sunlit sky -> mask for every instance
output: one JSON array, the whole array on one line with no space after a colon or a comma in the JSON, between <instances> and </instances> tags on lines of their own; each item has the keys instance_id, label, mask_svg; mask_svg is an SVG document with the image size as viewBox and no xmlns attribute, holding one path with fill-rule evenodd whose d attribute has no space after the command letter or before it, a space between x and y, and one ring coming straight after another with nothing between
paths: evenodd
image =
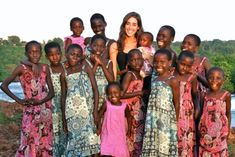
<instances>
[{"instance_id":1,"label":"sunlit sky","mask_svg":"<svg viewBox=\"0 0 235 157\"><path fill-rule=\"evenodd\" d=\"M214 39L229 40L235 39L235 8L234 10L235 0L162 0L97 0L36 0L2 0L0 4L0 38L7 39L8 36L15 35L19 36L23 41L37 40L41 42L44 40L46 41L55 37L63 38L71 34L69 23L72 17L79 17L83 19L85 27L85 31L81 35L85 37L93 35L89 20L92 14L97 12L103 14L107 22L106 33L107 37L117 39L121 22L123 18L128 12L135 11L140 14L143 22L144 30L152 32L155 38L159 28L163 25L170 25L174 27L176 31L175 41L181 41L186 34L194 33L200 36L202 40L212 40Z\"/></svg>"}]
</instances>

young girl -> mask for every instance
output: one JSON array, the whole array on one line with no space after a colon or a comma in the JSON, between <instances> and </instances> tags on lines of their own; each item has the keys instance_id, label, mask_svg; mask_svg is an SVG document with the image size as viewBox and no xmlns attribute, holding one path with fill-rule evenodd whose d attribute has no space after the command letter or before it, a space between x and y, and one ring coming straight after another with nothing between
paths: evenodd
<instances>
[{"instance_id":1,"label":"young girl","mask_svg":"<svg viewBox=\"0 0 235 157\"><path fill-rule=\"evenodd\" d=\"M176 67L176 59L177 57L176 52L173 51L171 47L171 43L173 42L175 35L175 30L172 26L166 25L165 25L161 27L157 35L156 41L157 41L158 48L164 48L169 50L172 54L172 66L175 67Z\"/></svg>"},{"instance_id":2,"label":"young girl","mask_svg":"<svg viewBox=\"0 0 235 157\"><path fill-rule=\"evenodd\" d=\"M143 80L141 76L140 75L140 71L143 65L143 58L141 53L139 49L133 49L128 52L128 68L129 70L124 77L122 84L122 102L126 102L128 106L130 111L131 117L131 133L127 140L130 153L130 156L134 157L139 156L141 155L143 135L144 131L145 111L143 102L141 96L142 98L143 93L142 89L143 85Z\"/></svg>"},{"instance_id":3,"label":"young girl","mask_svg":"<svg viewBox=\"0 0 235 157\"><path fill-rule=\"evenodd\" d=\"M101 155L106 155L118 157L129 157L129 153L126 138L126 129L125 125L126 123L126 119L124 118L127 118L128 128L127 134L130 135L131 127L130 116L130 112L128 107L126 103L122 103L120 100L121 94L121 87L119 83L113 82L109 83L106 87L106 93L108 100L105 101L99 112L99 117L104 117L103 123L102 125L101 120L100 118L99 125L98 133L99 135L101 131ZM101 124L102 126L102 132L101 129Z\"/></svg>"},{"instance_id":4,"label":"young girl","mask_svg":"<svg viewBox=\"0 0 235 157\"><path fill-rule=\"evenodd\" d=\"M229 134L231 117L231 95L229 92L222 89L222 86L224 82L224 73L222 69L217 67L212 67L208 72L206 76L210 89L206 94L204 99L203 108L203 113L199 124L200 138L199 157L209 156L212 157L224 156L228 157L228 153L227 142Z\"/></svg>"},{"instance_id":5,"label":"young girl","mask_svg":"<svg viewBox=\"0 0 235 157\"><path fill-rule=\"evenodd\" d=\"M31 41L26 44L25 49L25 53L28 61L34 64L37 64L40 68L38 77L33 75L32 68L24 64L20 64L7 79L2 82L1 88L5 93L17 102L23 106L23 113L21 133L21 141L20 146L16 153L16 157L31 156L52 156L52 142L53 138L52 127L52 108L50 100L54 95L54 92L51 80L49 69L47 65L39 63L41 55L41 45L36 41ZM25 98L21 99L16 96L9 90L8 85L18 76L22 86L24 93ZM48 90L46 89L48 85Z\"/></svg>"},{"instance_id":6,"label":"young girl","mask_svg":"<svg viewBox=\"0 0 235 157\"><path fill-rule=\"evenodd\" d=\"M104 53L106 40L104 36L100 35L94 35L91 39L91 55L89 59L88 57L88 62L92 68L93 71L95 76L98 87L99 95L99 107L101 107L104 102L105 98L105 86L109 83L107 82L112 82L114 81L112 61L108 59L105 57L103 57Z\"/></svg>"},{"instance_id":7,"label":"young girl","mask_svg":"<svg viewBox=\"0 0 235 157\"><path fill-rule=\"evenodd\" d=\"M153 64L152 66L153 62L153 56L155 52L155 50L153 46L152 45L153 41L153 37L152 33L148 32L143 32L140 36L138 44L139 45L138 50L139 48L142 53L143 59L144 59L144 63L143 67L141 71L141 76L144 78L151 75Z\"/></svg>"},{"instance_id":8,"label":"young girl","mask_svg":"<svg viewBox=\"0 0 235 157\"><path fill-rule=\"evenodd\" d=\"M178 152L177 143L178 143L176 133L177 135L177 122L179 110L179 83L170 70L172 63L172 55L170 51L166 49L160 49L155 52L153 63L154 69L157 73L156 72L157 76L152 76L151 87L152 87L149 99L145 124L145 132L143 142L142 156L154 157L159 156L178 156Z\"/></svg>"},{"instance_id":9,"label":"young girl","mask_svg":"<svg viewBox=\"0 0 235 157\"><path fill-rule=\"evenodd\" d=\"M98 92L96 83L94 75L91 68L84 58L82 48L77 44L71 44L68 48L66 52L66 56L68 64L69 65L66 69L67 94L66 99L66 105L62 104L62 108L65 113L65 117L66 119L68 132L67 155L72 157L75 156L97 156L100 151L99 148L99 138L96 134L96 127L98 119Z\"/></svg>"},{"instance_id":10,"label":"young girl","mask_svg":"<svg viewBox=\"0 0 235 157\"><path fill-rule=\"evenodd\" d=\"M44 50L46 54L47 59L49 60L50 64L49 68L54 89L55 95L52 100L52 108L53 106L52 114L54 139L53 140L53 156L55 157L59 157L63 156L65 152L66 146L65 134L63 128L63 124L62 120L61 103L63 101L65 101L65 93L63 92L65 88L65 81L62 81L64 76L64 68L62 64L61 63L62 52L59 44L55 42L50 42L45 45Z\"/></svg>"},{"instance_id":11,"label":"young girl","mask_svg":"<svg viewBox=\"0 0 235 157\"><path fill-rule=\"evenodd\" d=\"M186 156L190 157L194 157L195 147L195 119L197 118L199 111L199 105L197 87L197 80L196 76L190 73L194 60L194 55L192 52L186 51L182 51L178 57L176 71L175 70L175 75L176 79L180 82L180 98L179 115L178 124L177 122L178 130L177 134L178 136L178 152L180 157L184 157Z\"/></svg>"},{"instance_id":12,"label":"young girl","mask_svg":"<svg viewBox=\"0 0 235 157\"><path fill-rule=\"evenodd\" d=\"M72 35L64 38L65 39L64 43L65 47L64 45L65 50L66 52L66 50L70 44L77 44L81 46L83 50L83 53L85 48L84 41L85 40L83 36L81 36L82 33L84 29L84 27L82 19L78 17L75 17L71 19L70 24L70 29L73 33Z\"/></svg>"}]
</instances>

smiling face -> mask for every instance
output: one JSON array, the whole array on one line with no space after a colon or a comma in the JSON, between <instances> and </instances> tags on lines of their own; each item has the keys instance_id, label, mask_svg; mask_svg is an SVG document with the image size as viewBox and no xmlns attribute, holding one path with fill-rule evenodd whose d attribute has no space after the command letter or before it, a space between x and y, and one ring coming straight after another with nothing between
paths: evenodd
<instances>
[{"instance_id":1,"label":"smiling face","mask_svg":"<svg viewBox=\"0 0 235 157\"><path fill-rule=\"evenodd\" d=\"M79 37L82 33L84 29L84 27L82 23L80 21L76 20L74 22L73 20L71 27L71 31L72 31L74 36Z\"/></svg>"},{"instance_id":2,"label":"smiling face","mask_svg":"<svg viewBox=\"0 0 235 157\"><path fill-rule=\"evenodd\" d=\"M186 51L195 52L193 53L198 52L199 46L198 47L194 38L190 36L186 36L183 41L181 45L181 49L182 51Z\"/></svg>"},{"instance_id":3,"label":"smiling face","mask_svg":"<svg viewBox=\"0 0 235 157\"><path fill-rule=\"evenodd\" d=\"M183 57L179 60L177 62L177 68L180 75L188 74L191 70L194 60L192 58L184 56L185 57Z\"/></svg>"},{"instance_id":4,"label":"smiling face","mask_svg":"<svg viewBox=\"0 0 235 157\"><path fill-rule=\"evenodd\" d=\"M126 35L129 37L135 36L135 35L139 28L137 19L134 17L130 17L127 21L125 25L125 29L124 27Z\"/></svg>"},{"instance_id":5,"label":"smiling face","mask_svg":"<svg viewBox=\"0 0 235 157\"><path fill-rule=\"evenodd\" d=\"M60 64L61 59L62 55L60 51L57 47L54 47L50 49L46 56L49 61L50 61L51 65L54 65L55 66Z\"/></svg>"},{"instance_id":6,"label":"smiling face","mask_svg":"<svg viewBox=\"0 0 235 157\"><path fill-rule=\"evenodd\" d=\"M29 48L26 53L25 53L28 58L29 61L35 64L37 64L40 60L42 53L40 47L41 46L37 44L33 44L29 46Z\"/></svg>"},{"instance_id":7,"label":"smiling face","mask_svg":"<svg viewBox=\"0 0 235 157\"><path fill-rule=\"evenodd\" d=\"M171 43L173 40L173 38L171 34L170 30L167 29L163 27L163 28L160 29L157 35L157 39L156 37L158 47L161 48L165 48L169 47Z\"/></svg>"},{"instance_id":8,"label":"smiling face","mask_svg":"<svg viewBox=\"0 0 235 157\"><path fill-rule=\"evenodd\" d=\"M97 19L93 19L91 22L91 27L94 33L96 34L100 34L104 35L105 34L105 30L106 24L103 20L96 18Z\"/></svg>"},{"instance_id":9,"label":"smiling face","mask_svg":"<svg viewBox=\"0 0 235 157\"><path fill-rule=\"evenodd\" d=\"M215 92L220 90L221 89L224 82L224 76L222 72L223 71L218 70L211 70L213 71L209 71L207 78L210 89Z\"/></svg>"},{"instance_id":10,"label":"smiling face","mask_svg":"<svg viewBox=\"0 0 235 157\"><path fill-rule=\"evenodd\" d=\"M121 104L120 98L121 96L121 91L120 87L119 87L116 85L110 85L107 91L107 95L108 99L112 104L117 105Z\"/></svg>"},{"instance_id":11,"label":"smiling face","mask_svg":"<svg viewBox=\"0 0 235 157\"><path fill-rule=\"evenodd\" d=\"M76 66L78 63L82 61L83 57L83 53L81 49L77 48L71 48L71 50L70 48L66 54L66 56L69 66L73 67L71 66Z\"/></svg>"},{"instance_id":12,"label":"smiling face","mask_svg":"<svg viewBox=\"0 0 235 157\"><path fill-rule=\"evenodd\" d=\"M164 73L169 71L170 65L171 67L172 62L173 61L169 60L167 55L162 53L159 53L155 54L153 62L154 69L159 73L159 75L165 74Z\"/></svg>"},{"instance_id":13,"label":"smiling face","mask_svg":"<svg viewBox=\"0 0 235 157\"><path fill-rule=\"evenodd\" d=\"M128 64L131 69L136 71L140 71L143 65L143 58L141 52L137 53L134 53L130 54L130 59L128 60Z\"/></svg>"},{"instance_id":14,"label":"smiling face","mask_svg":"<svg viewBox=\"0 0 235 157\"><path fill-rule=\"evenodd\" d=\"M101 55L105 49L105 41L103 39L99 38L98 38L94 40L91 44L92 53L96 55Z\"/></svg>"}]
</instances>

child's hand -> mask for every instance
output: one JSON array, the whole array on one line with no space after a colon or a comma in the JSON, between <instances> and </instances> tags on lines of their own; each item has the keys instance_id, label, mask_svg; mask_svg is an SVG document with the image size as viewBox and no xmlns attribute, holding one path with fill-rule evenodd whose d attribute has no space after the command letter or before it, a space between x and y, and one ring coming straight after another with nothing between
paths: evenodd
<instances>
[{"instance_id":1,"label":"child's hand","mask_svg":"<svg viewBox=\"0 0 235 157\"><path fill-rule=\"evenodd\" d=\"M39 65L35 64L32 64L32 70L35 77L39 77L40 72L40 68Z\"/></svg>"},{"instance_id":2,"label":"child's hand","mask_svg":"<svg viewBox=\"0 0 235 157\"><path fill-rule=\"evenodd\" d=\"M104 64L100 56L94 55L94 59L98 65L103 65Z\"/></svg>"},{"instance_id":3,"label":"child's hand","mask_svg":"<svg viewBox=\"0 0 235 157\"><path fill-rule=\"evenodd\" d=\"M35 106L40 105L40 101L36 99L32 98L26 100L28 104L28 105L32 105Z\"/></svg>"}]
</instances>

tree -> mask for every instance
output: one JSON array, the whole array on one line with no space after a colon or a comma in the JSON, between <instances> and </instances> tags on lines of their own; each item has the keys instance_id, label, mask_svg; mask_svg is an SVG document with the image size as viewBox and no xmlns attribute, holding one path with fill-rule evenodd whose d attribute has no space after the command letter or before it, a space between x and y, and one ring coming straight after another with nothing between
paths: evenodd
<instances>
[{"instance_id":1,"label":"tree","mask_svg":"<svg viewBox=\"0 0 235 157\"><path fill-rule=\"evenodd\" d=\"M12 35L14 36L8 36L8 41L11 45L15 45L19 46L21 44L20 39L18 36Z\"/></svg>"}]
</instances>

